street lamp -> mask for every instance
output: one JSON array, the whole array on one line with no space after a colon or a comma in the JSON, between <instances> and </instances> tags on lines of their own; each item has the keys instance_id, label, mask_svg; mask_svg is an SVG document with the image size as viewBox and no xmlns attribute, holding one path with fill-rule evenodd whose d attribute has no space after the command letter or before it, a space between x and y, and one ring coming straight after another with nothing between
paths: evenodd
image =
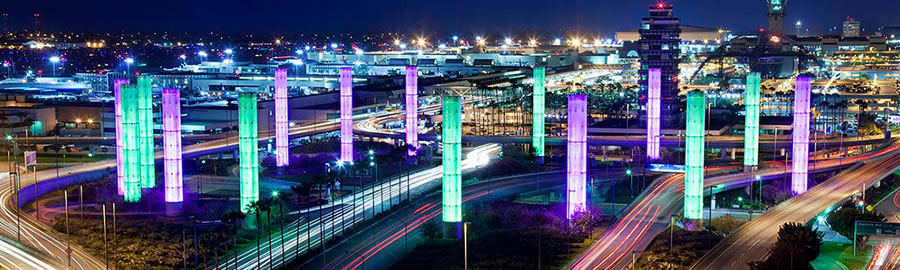
<instances>
[{"instance_id":1,"label":"street lamp","mask_svg":"<svg viewBox=\"0 0 900 270\"><path fill-rule=\"evenodd\" d=\"M126 64L126 77L130 75L130 68L133 63L134 63L134 59L130 57L129 57L124 60L124 61Z\"/></svg>"},{"instance_id":2,"label":"street lamp","mask_svg":"<svg viewBox=\"0 0 900 270\"><path fill-rule=\"evenodd\" d=\"M182 60L182 64L185 65L186 65L186 60L187 56L184 54L182 54L178 57Z\"/></svg>"},{"instance_id":3,"label":"street lamp","mask_svg":"<svg viewBox=\"0 0 900 270\"><path fill-rule=\"evenodd\" d=\"M10 67L11 69L11 63L9 62L4 62L3 65L7 70L7 78L10 78L11 76Z\"/></svg>"},{"instance_id":4,"label":"street lamp","mask_svg":"<svg viewBox=\"0 0 900 270\"><path fill-rule=\"evenodd\" d=\"M60 62L60 57L56 56L53 56L49 58L49 61L52 63L53 67L53 76L56 77L56 64Z\"/></svg>"},{"instance_id":5,"label":"street lamp","mask_svg":"<svg viewBox=\"0 0 900 270\"><path fill-rule=\"evenodd\" d=\"M229 55L233 54L233 50L229 48L230 49L226 49L222 52L224 52L224 54Z\"/></svg>"},{"instance_id":6,"label":"street lamp","mask_svg":"<svg viewBox=\"0 0 900 270\"><path fill-rule=\"evenodd\" d=\"M198 54L201 58L201 65L204 60L205 62L205 58L208 56L207 52L203 51L199 51Z\"/></svg>"}]
</instances>

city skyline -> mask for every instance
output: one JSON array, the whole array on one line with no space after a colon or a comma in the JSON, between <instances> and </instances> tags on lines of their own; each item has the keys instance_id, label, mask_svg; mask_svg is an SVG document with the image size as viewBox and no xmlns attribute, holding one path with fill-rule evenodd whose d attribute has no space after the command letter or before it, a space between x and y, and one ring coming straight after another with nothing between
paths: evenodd
<instances>
[{"instance_id":1,"label":"city skyline","mask_svg":"<svg viewBox=\"0 0 900 270\"><path fill-rule=\"evenodd\" d=\"M513 1L507 0L483 2L468 0L457 1L455 5L435 5L427 2L409 1L394 2L390 5L376 2L349 1L339 6L323 2L301 3L281 3L270 1L248 5L235 1L194 1L189 6L171 0L152 5L102 0L87 2L50 1L38 3L24 2L12 2L0 9L0 13L8 14L9 28L14 31L33 28L33 13L40 13L39 28L45 31L74 31L78 32L129 31L213 32L266 34L327 33L358 33L395 32L426 35L432 33L470 35L497 33L511 35L531 32L596 33L610 37L617 31L635 29L648 6L657 1L595 1L568 0L552 5L545 5L538 1ZM850 16L862 23L863 32L873 33L878 27L900 25L900 19L889 15L900 8L900 3L866 0L847 6L836 0L817 1L807 0L792 0L786 6L786 25L800 20L810 34L839 34L842 21ZM764 1L729 1L699 0L695 1L664 1L675 6L675 16L682 18L683 24L727 29L740 33L766 26Z\"/></svg>"}]
</instances>

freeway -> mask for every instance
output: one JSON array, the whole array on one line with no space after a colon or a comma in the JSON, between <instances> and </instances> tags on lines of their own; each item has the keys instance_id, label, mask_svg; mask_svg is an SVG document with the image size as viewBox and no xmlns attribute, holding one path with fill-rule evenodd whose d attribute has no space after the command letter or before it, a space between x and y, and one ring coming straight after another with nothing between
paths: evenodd
<instances>
[{"instance_id":1,"label":"freeway","mask_svg":"<svg viewBox=\"0 0 900 270\"><path fill-rule=\"evenodd\" d=\"M261 246L266 247L270 245L277 248L271 250L263 249L259 252L254 248L245 249L237 254L237 259L232 258L223 264L223 268L254 269L269 267L278 267L283 261L288 262L296 258L297 254L305 254L308 250L307 246L314 248L318 247L356 225L365 221L399 203L404 194L411 198L416 198L439 187L443 168L439 166L411 174L407 177L401 177L380 182L372 187L367 187L323 205L300 210L300 214L306 215L305 220L297 220L287 223L284 228L291 228L284 232L283 239L280 232L273 233L270 239L261 239ZM499 151L499 145L492 144L477 147L467 154L461 165L464 172L487 164L491 156Z\"/></svg>"},{"instance_id":2,"label":"freeway","mask_svg":"<svg viewBox=\"0 0 900 270\"><path fill-rule=\"evenodd\" d=\"M5 235L0 235L0 268L5 269L39 269L41 270L60 269L64 268L64 264L60 264L62 261L55 260L29 246L16 242L16 240ZM6 232L15 232L15 227L9 227L8 224L0 224L0 229ZM0 183L9 183L9 174L0 176ZM8 185L4 188L8 189Z\"/></svg>"},{"instance_id":3,"label":"freeway","mask_svg":"<svg viewBox=\"0 0 900 270\"><path fill-rule=\"evenodd\" d=\"M10 185L10 181L0 181L0 208L0 233L15 239L17 235L17 223L21 229L21 237L20 242L48 255L57 261L51 263L67 264L66 241L52 232L52 229L36 220L30 215L23 214L17 219L17 208L13 201L16 193ZM238 142L236 138L225 138L196 144L184 147L184 156L189 157L213 153L224 149L237 148ZM75 175L114 168L116 160L112 159L73 166L59 169L59 176ZM105 268L105 263L80 249L72 246L72 269L101 269ZM23 173L20 178L22 188L27 188L34 184L36 179L37 183L57 179L57 174L56 170L37 171L37 177L32 173ZM329 130L336 130L338 125L334 122L326 122L292 128L289 133L296 136L316 133ZM162 152L157 152L156 159L162 159ZM18 205L24 205L29 202L23 199ZM268 137L261 136L260 140L267 140ZM16 221L21 219L21 224Z\"/></svg>"},{"instance_id":4,"label":"freeway","mask_svg":"<svg viewBox=\"0 0 900 270\"><path fill-rule=\"evenodd\" d=\"M357 135L399 139L405 139L405 133L401 130L383 129L384 122L402 120L399 115L385 113L354 122L354 130ZM885 139L883 135L873 135L862 137L858 140L854 138L822 138L810 141L810 149L819 149L843 147L845 148L857 145L868 145L884 143ZM646 146L646 136L633 136L605 135L603 136L588 136L588 143L594 145L639 146ZM463 143L532 143L532 136L477 136L465 135L461 138ZM707 137L708 148L735 148L742 149L744 145L744 135L721 135ZM779 148L789 148L793 145L791 135L760 135L759 149L772 150ZM679 136L662 136L659 143L664 147L683 147L685 141ZM548 145L565 145L568 139L564 137L546 137L544 142ZM419 141L436 141L438 136L434 134L419 134ZM440 110L435 106L421 111L425 112L432 112Z\"/></svg>"},{"instance_id":5,"label":"freeway","mask_svg":"<svg viewBox=\"0 0 900 270\"><path fill-rule=\"evenodd\" d=\"M755 219L743 225L736 231L727 237L706 254L694 265L691 269L748 269L747 263L752 261L765 259L770 246L776 242L778 229L783 223L790 222L805 223L814 218L823 211L839 203L858 191L860 187L872 185L877 181L896 171L900 165L900 145L895 145L878 151L870 158L863 161L863 165L844 172L810 189L805 193L786 200Z\"/></svg>"},{"instance_id":6,"label":"freeway","mask_svg":"<svg viewBox=\"0 0 900 270\"><path fill-rule=\"evenodd\" d=\"M442 214L440 193L432 193L414 202L381 222L355 235L350 239L329 250L326 258L327 262L323 268L321 254L311 259L299 268L308 269L386 269L399 259L397 255L405 254L419 242L416 238L421 235L420 226ZM565 183L565 171L558 171L506 177L467 184L463 189L463 201L469 203L491 201L509 197L519 193L540 190L546 190L563 191ZM588 176L603 179L610 179L615 176L624 175L621 168L613 171L597 170ZM409 238L413 239L411 248L407 242Z\"/></svg>"},{"instance_id":7,"label":"freeway","mask_svg":"<svg viewBox=\"0 0 900 270\"><path fill-rule=\"evenodd\" d=\"M640 251L646 248L655 236L667 228L670 217L678 212L682 206L684 183L684 174L668 175L657 181L643 193L627 208L623 211L624 215L612 229L608 231L568 267L572 269L625 269L630 263L626 258L634 251ZM715 192L734 188L752 182L753 176L749 173L735 173L727 175L707 178L703 183L707 192L711 189ZM871 158L877 158L891 150L897 149L900 145L896 144L888 148L871 153L849 158L818 161L816 166L809 172L820 172L842 167ZM790 173L790 168L776 167L756 172L762 177L768 179ZM724 172L722 168L707 168L707 173Z\"/></svg>"}]
</instances>

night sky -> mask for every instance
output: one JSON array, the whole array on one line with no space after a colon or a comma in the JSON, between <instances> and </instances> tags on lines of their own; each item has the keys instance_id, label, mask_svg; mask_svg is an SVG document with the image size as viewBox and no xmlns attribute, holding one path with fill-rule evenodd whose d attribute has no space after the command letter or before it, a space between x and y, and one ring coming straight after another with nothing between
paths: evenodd
<instances>
[{"instance_id":1,"label":"night sky","mask_svg":"<svg viewBox=\"0 0 900 270\"><path fill-rule=\"evenodd\" d=\"M161 0L90 0L45 1L41 0L7 0L0 8L0 12L10 13L10 26L17 30L31 26L31 13L41 12L41 28L45 30L86 31L105 31L118 30L247 33L267 34L400 32L409 34L430 33L469 35L477 34L558 33L582 32L610 34L617 30L637 28L640 18L647 15L647 6L656 1L636 0L473 0L427 1L399 0L394 1L358 0L333 1L207 0L183 1ZM831 27L838 26L848 15L861 21L867 33L878 27L900 25L900 0L788 0L786 22L792 23L799 19L810 28L810 33L824 33ZM683 24L712 27L723 27L738 32L750 31L766 25L765 0L670 0ZM788 25L789 33L794 33L793 26Z\"/></svg>"}]
</instances>

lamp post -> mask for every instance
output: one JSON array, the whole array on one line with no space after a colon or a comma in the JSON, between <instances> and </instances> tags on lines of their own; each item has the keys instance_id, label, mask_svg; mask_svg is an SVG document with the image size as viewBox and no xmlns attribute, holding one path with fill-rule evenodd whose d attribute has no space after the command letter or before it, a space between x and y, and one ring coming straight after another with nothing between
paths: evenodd
<instances>
[{"instance_id":1,"label":"lamp post","mask_svg":"<svg viewBox=\"0 0 900 270\"><path fill-rule=\"evenodd\" d=\"M11 77L11 73L10 71L11 67L11 63L9 62L4 62L3 65L4 68L5 66L7 73L6 71L7 78L9 78Z\"/></svg>"},{"instance_id":2,"label":"lamp post","mask_svg":"<svg viewBox=\"0 0 900 270\"><path fill-rule=\"evenodd\" d=\"M124 61L126 64L126 79L129 75L130 77L130 68L131 66L134 62L134 58L129 57L124 60Z\"/></svg>"},{"instance_id":3,"label":"lamp post","mask_svg":"<svg viewBox=\"0 0 900 270\"><path fill-rule=\"evenodd\" d=\"M203 51L199 51L198 54L199 57L200 55L200 64L205 61L206 57L208 56L207 52Z\"/></svg>"},{"instance_id":4,"label":"lamp post","mask_svg":"<svg viewBox=\"0 0 900 270\"><path fill-rule=\"evenodd\" d=\"M180 58L182 62L182 66L185 66L186 64L186 60L187 56L184 54L182 54L178 57Z\"/></svg>"},{"instance_id":5,"label":"lamp post","mask_svg":"<svg viewBox=\"0 0 900 270\"><path fill-rule=\"evenodd\" d=\"M56 77L56 64L60 62L60 57L56 56L53 56L49 58L49 60L52 64L53 68L53 76Z\"/></svg>"}]
</instances>

